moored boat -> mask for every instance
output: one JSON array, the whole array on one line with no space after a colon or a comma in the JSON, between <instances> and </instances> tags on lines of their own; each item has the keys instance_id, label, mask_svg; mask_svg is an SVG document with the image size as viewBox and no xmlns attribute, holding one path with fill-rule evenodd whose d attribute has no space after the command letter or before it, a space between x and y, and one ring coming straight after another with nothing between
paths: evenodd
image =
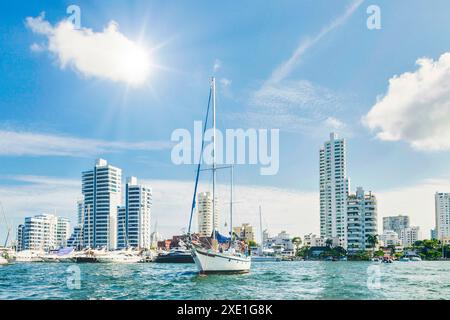
<instances>
[{"instance_id":1,"label":"moored boat","mask_svg":"<svg viewBox=\"0 0 450 320\"><path fill-rule=\"evenodd\" d=\"M183 249L177 248L179 249L173 249L167 253L161 253L155 258L154 262L157 263L194 263L194 260L190 250Z\"/></svg>"},{"instance_id":2,"label":"moored boat","mask_svg":"<svg viewBox=\"0 0 450 320\"><path fill-rule=\"evenodd\" d=\"M248 255L248 250L244 242L235 237L233 231L233 179L234 175L233 166L224 166L217 169L216 162L216 88L215 79L213 76L211 83L205 124L203 130L201 151L197 169L194 191L189 223L187 244L191 250L192 256L197 267L200 273L244 273L249 272L251 265L251 259ZM204 149L204 137L207 127L211 102L213 107L212 114L212 126L213 138L212 142L213 146L212 151L212 186L212 234L206 243L194 239L191 229L194 210L196 206L196 200L199 175L201 170L202 156ZM215 226L218 225L215 214L216 206L216 173L218 169L230 169L231 173L231 183L230 220L230 237L220 235Z\"/></svg>"}]
</instances>

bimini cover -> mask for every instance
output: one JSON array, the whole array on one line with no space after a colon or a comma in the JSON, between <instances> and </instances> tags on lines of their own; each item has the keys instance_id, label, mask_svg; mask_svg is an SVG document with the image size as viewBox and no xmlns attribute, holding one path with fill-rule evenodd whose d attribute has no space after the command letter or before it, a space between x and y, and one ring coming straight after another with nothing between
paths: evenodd
<instances>
[{"instance_id":1,"label":"bimini cover","mask_svg":"<svg viewBox=\"0 0 450 320\"><path fill-rule=\"evenodd\" d=\"M225 243L230 242L231 238L223 235L221 234L216 230L215 233L215 237L219 244L220 243Z\"/></svg>"},{"instance_id":2,"label":"bimini cover","mask_svg":"<svg viewBox=\"0 0 450 320\"><path fill-rule=\"evenodd\" d=\"M68 248L62 248L58 250L57 255L58 256L62 256L67 255L73 252L75 250L71 247L66 247Z\"/></svg>"}]
</instances>

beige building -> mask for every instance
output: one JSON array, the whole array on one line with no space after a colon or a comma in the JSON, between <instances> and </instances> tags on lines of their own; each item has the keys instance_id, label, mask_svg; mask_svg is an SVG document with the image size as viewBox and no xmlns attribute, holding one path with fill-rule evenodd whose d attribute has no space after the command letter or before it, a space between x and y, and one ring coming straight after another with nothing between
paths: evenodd
<instances>
[{"instance_id":1,"label":"beige building","mask_svg":"<svg viewBox=\"0 0 450 320\"><path fill-rule=\"evenodd\" d=\"M198 194L197 200L198 232L200 236L205 237L209 237L212 235L213 229L218 229L219 223L219 213L217 203L217 196L215 202L214 218L213 215L213 195L209 192L202 192Z\"/></svg>"},{"instance_id":2,"label":"beige building","mask_svg":"<svg viewBox=\"0 0 450 320\"><path fill-rule=\"evenodd\" d=\"M233 228L233 232L239 236L242 239L246 241L255 241L255 235L253 226L247 223L245 223L241 225L243 226L235 227Z\"/></svg>"}]
</instances>

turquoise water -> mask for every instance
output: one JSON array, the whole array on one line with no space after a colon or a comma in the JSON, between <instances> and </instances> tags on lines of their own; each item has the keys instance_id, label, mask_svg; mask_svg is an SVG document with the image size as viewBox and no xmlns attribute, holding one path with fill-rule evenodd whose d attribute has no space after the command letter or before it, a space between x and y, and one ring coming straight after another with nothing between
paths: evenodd
<instances>
[{"instance_id":1,"label":"turquoise water","mask_svg":"<svg viewBox=\"0 0 450 320\"><path fill-rule=\"evenodd\" d=\"M195 264L135 264L131 265L109 264L95 264L27 263L0 266L0 299L221 299L225 297L229 299L450 299L450 262L398 262L391 264L378 264L367 262L327 262L300 261L292 262L253 263L251 273L243 275L215 275L201 276L196 273ZM68 268L78 268L80 272L80 289L73 288ZM72 289L67 285L68 279Z\"/></svg>"}]
</instances>

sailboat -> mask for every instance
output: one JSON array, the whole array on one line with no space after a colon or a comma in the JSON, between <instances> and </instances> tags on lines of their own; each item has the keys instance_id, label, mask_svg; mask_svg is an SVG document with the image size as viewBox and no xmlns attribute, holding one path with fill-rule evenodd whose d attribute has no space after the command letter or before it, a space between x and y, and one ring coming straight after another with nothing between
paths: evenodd
<instances>
[{"instance_id":1,"label":"sailboat","mask_svg":"<svg viewBox=\"0 0 450 320\"><path fill-rule=\"evenodd\" d=\"M261 206L259 206L259 212L260 228L261 242L257 255L254 255L251 257L252 261L257 262L270 262L281 261L281 258L275 256L274 250L272 249L265 249L264 246L264 240L262 224L262 217Z\"/></svg>"},{"instance_id":2,"label":"sailboat","mask_svg":"<svg viewBox=\"0 0 450 320\"><path fill-rule=\"evenodd\" d=\"M247 254L247 246L233 236L232 222L233 212L233 175L234 173L233 166L229 166L218 168L216 165L216 91L215 78L213 77L211 82L206 119L203 130L203 138L205 133L207 126L210 107L212 99L213 113L212 117L213 123L213 136L212 171L213 181L212 185L213 193L212 204L213 231L210 239L206 239L206 243L191 233L191 228L193 215L196 203L197 190L204 146L204 139L202 139L202 143L200 159L197 170L193 199L189 224L187 243L191 251L192 256L197 267L200 273L204 274L213 273L246 273L250 271L251 263L251 259ZM219 169L225 169L227 168L231 169L231 191L230 214L230 237L221 235L215 228L216 178L216 171Z\"/></svg>"}]
</instances>

